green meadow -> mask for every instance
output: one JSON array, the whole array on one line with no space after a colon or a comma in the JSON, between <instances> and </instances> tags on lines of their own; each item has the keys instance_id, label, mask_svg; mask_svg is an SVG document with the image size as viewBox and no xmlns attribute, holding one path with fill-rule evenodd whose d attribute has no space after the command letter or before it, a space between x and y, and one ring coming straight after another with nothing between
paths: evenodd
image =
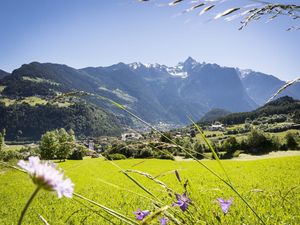
<instances>
[{"instance_id":1,"label":"green meadow","mask_svg":"<svg viewBox=\"0 0 300 225\"><path fill-rule=\"evenodd\" d=\"M181 218L188 224L192 224L188 218L192 218L198 224L259 224L258 220L234 192L195 161L176 161L149 159L134 159L113 162L124 170L136 170L148 173L160 180L176 192L182 194L184 190L174 174L174 169L178 170L183 181L188 180L188 195L194 203L189 206L189 210L183 213L177 208L169 208ZM233 185L262 218L266 224L300 224L300 156L287 157L249 161L222 161ZM135 219L133 212L138 208L155 211L152 197L126 177L117 167L110 162L99 158L95 159L86 158L81 161L67 161L58 164L72 180L75 184L75 192L125 215ZM114 218L99 208L75 196L71 199L64 198L58 199L56 195L43 190L39 192L29 209L25 217L24 224L43 224L40 215L51 224L124 224L119 220ZM11 168L0 166L0 224L16 224L21 211L31 194L35 188L27 174ZM176 197L167 193L166 189L149 179L139 174L131 173L132 177L146 188L164 205L172 205ZM215 200L220 197L225 199L234 198L228 214L224 215ZM200 161L223 176L216 161ZM154 219L150 224L159 224L158 219Z\"/></svg>"}]
</instances>

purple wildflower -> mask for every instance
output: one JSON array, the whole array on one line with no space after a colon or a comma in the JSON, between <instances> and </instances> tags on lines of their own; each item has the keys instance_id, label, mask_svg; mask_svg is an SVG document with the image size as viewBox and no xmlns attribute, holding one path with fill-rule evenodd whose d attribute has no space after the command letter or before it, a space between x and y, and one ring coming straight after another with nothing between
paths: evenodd
<instances>
[{"instance_id":1,"label":"purple wildflower","mask_svg":"<svg viewBox=\"0 0 300 225\"><path fill-rule=\"evenodd\" d=\"M181 179L178 171L176 170L175 169L175 174L178 181L181 182Z\"/></svg>"},{"instance_id":2,"label":"purple wildflower","mask_svg":"<svg viewBox=\"0 0 300 225\"><path fill-rule=\"evenodd\" d=\"M167 223L167 219L163 217L163 218L160 219L160 221L161 225L166 225Z\"/></svg>"},{"instance_id":3,"label":"purple wildflower","mask_svg":"<svg viewBox=\"0 0 300 225\"><path fill-rule=\"evenodd\" d=\"M140 211L142 210L138 209L137 212L132 212L136 215L136 219L139 220L143 220L146 216L150 214L150 211L148 210Z\"/></svg>"},{"instance_id":4,"label":"purple wildflower","mask_svg":"<svg viewBox=\"0 0 300 225\"><path fill-rule=\"evenodd\" d=\"M187 198L187 192L183 192L185 193L183 195L177 194L176 195L177 202L173 203L173 206L179 206L182 211L186 211L186 210L188 207L188 203L191 203L192 201L191 199Z\"/></svg>"},{"instance_id":5,"label":"purple wildflower","mask_svg":"<svg viewBox=\"0 0 300 225\"><path fill-rule=\"evenodd\" d=\"M60 199L63 196L70 198L72 198L73 191L73 187L74 185L70 179L64 179L64 175L62 171L57 169L55 164L48 162L46 162L42 163L39 158L40 157L29 157L29 161L28 163L22 160L21 159L18 163L18 167L19 166L28 172L34 183L38 186L50 191L55 191Z\"/></svg>"},{"instance_id":6,"label":"purple wildflower","mask_svg":"<svg viewBox=\"0 0 300 225\"><path fill-rule=\"evenodd\" d=\"M231 199L227 200L227 201L221 198L219 198L217 199L221 207L224 214L227 214L230 206L232 203L233 199Z\"/></svg>"}]
</instances>

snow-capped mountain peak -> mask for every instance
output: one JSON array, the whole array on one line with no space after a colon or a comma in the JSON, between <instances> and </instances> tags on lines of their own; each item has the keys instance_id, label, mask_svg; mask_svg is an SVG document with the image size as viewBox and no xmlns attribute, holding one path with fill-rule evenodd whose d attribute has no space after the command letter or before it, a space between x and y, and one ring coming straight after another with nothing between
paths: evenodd
<instances>
[{"instance_id":1,"label":"snow-capped mountain peak","mask_svg":"<svg viewBox=\"0 0 300 225\"><path fill-rule=\"evenodd\" d=\"M139 62L136 62L128 64L129 67L134 70L139 69L137 68L145 67L145 65Z\"/></svg>"}]
</instances>

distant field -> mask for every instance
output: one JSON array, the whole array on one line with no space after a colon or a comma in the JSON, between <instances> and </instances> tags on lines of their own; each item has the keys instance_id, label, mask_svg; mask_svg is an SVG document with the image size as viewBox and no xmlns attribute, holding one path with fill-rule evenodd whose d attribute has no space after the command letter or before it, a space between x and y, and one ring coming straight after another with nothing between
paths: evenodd
<instances>
[{"instance_id":1,"label":"distant field","mask_svg":"<svg viewBox=\"0 0 300 225\"><path fill-rule=\"evenodd\" d=\"M6 86L1 86L0 84L0 93L4 90Z\"/></svg>"},{"instance_id":2,"label":"distant field","mask_svg":"<svg viewBox=\"0 0 300 225\"><path fill-rule=\"evenodd\" d=\"M227 136L233 136L237 138L237 140L240 140L247 137L246 136L250 133L249 132L240 134L226 135L221 131L214 131L204 130L204 134L210 138L208 139L214 140L218 140L216 139L221 138ZM279 138L280 141L283 141L286 134L289 133L300 133L300 131L299 130L291 129L290 130L279 132L273 133L269 132L265 132L266 134L273 135ZM241 128L245 125L242 124L237 125L231 126L226 128L226 130L231 130L239 128ZM201 143L205 143L200 134L197 134L197 137ZM300 137L299 135L294 136L299 139ZM285 123L278 123L281 125L285 125Z\"/></svg>"},{"instance_id":3,"label":"distant field","mask_svg":"<svg viewBox=\"0 0 300 225\"><path fill-rule=\"evenodd\" d=\"M7 98L0 98L0 102L2 102L6 105L4 106L9 106L15 104L19 104L26 103L30 105L31 106L41 105L45 105L49 102L48 101L39 97L33 96L29 96L31 97L25 97L24 99L20 100L13 99ZM67 102L53 102L52 104L57 106L60 107L68 107L74 103L69 102L65 101ZM0 87L0 92L1 90L1 85Z\"/></svg>"},{"instance_id":4,"label":"distant field","mask_svg":"<svg viewBox=\"0 0 300 225\"><path fill-rule=\"evenodd\" d=\"M223 161L224 166L228 172L233 184L265 220L267 224L300 224L300 156L288 157L250 161ZM199 218L209 224L219 224L214 215L219 215L224 224L260 224L241 200L227 187L210 174L202 167L193 161L181 162L162 160L152 160L136 159L132 160L117 161L116 163L124 169L133 169L147 172L157 176L165 174L159 178L177 192L182 193L182 188L171 171L175 169L179 170L181 177L189 179L189 196L196 205ZM109 162L102 159L87 159L81 161L69 161L59 164L76 185L75 190L76 192L125 214L134 219L134 212L137 208L153 210L153 206L150 201L131 192L148 195L144 192L123 175ZM58 199L54 194L43 191L38 194L25 219L25 224L42 224L36 214L40 214L51 224L112 224L104 220L101 216L110 217L97 208L93 207L94 212L88 209L77 201L76 196L72 199ZM22 208L34 189L33 185L27 175L15 170L0 167L0 224L15 224ZM162 201L170 204L174 201L174 197L168 197L164 189L143 177L133 175ZM227 217L223 216L216 201L217 197L229 198L234 197L234 202ZM216 161L202 161L208 166L220 172ZM115 224L121 224L118 220L114 219ZM190 210L194 210L192 205ZM196 224L205 224L200 222ZM85 205L91 206L84 202Z\"/></svg>"},{"instance_id":5,"label":"distant field","mask_svg":"<svg viewBox=\"0 0 300 225\"><path fill-rule=\"evenodd\" d=\"M18 151L22 148L26 146L24 145L7 145L2 149L5 150Z\"/></svg>"},{"instance_id":6,"label":"distant field","mask_svg":"<svg viewBox=\"0 0 300 225\"><path fill-rule=\"evenodd\" d=\"M19 104L26 103L32 106L39 105L44 105L48 102L47 101L43 99L38 97L33 96L31 97L27 97L22 100L16 101L18 100L14 99L4 98L0 99L0 102L2 102L6 105L4 106L9 106L16 103Z\"/></svg>"}]
</instances>

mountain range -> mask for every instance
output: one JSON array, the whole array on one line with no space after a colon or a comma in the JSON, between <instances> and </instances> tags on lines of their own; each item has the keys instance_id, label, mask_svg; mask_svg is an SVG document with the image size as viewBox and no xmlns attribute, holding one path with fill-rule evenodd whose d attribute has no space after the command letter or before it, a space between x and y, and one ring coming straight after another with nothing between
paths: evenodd
<instances>
[{"instance_id":1,"label":"mountain range","mask_svg":"<svg viewBox=\"0 0 300 225\"><path fill-rule=\"evenodd\" d=\"M75 69L66 65L34 62L23 65L9 74L0 70L0 84L3 88L1 93L2 97L15 98L34 96L38 96L42 98L48 98L62 92L78 90L105 96L125 106L131 111L145 120L154 124L161 122L176 124L185 124L189 122L187 115L198 120L207 112L214 108L218 108L233 112L250 111L264 104L285 82L271 75L253 71L221 66L209 63L200 63L190 57L172 67L159 64L150 64L134 63L128 64L120 63L106 67L90 67L79 69ZM102 101L95 99L87 99L92 103L97 105L112 113L124 116L124 112ZM290 87L277 97L288 95L296 99L300 99L300 88L299 83Z\"/></svg>"}]
</instances>

